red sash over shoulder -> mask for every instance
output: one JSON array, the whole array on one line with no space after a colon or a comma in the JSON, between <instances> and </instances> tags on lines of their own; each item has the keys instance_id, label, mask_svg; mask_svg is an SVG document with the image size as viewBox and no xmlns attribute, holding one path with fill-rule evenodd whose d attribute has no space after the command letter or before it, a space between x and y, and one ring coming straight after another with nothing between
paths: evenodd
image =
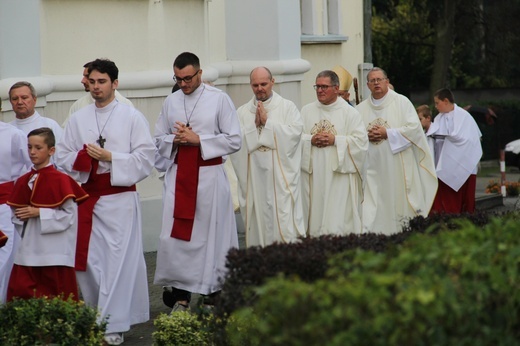
<instances>
[{"instance_id":1,"label":"red sash over shoulder","mask_svg":"<svg viewBox=\"0 0 520 346\"><path fill-rule=\"evenodd\" d=\"M172 229L171 237L186 241L190 241L194 222L196 206L199 171L200 166L210 166L222 164L222 157L218 157L210 160L203 160L200 153L200 147L196 146L179 146L177 155L175 161L178 165L177 170L175 187L174 221Z\"/></svg>"},{"instance_id":2,"label":"red sash over shoulder","mask_svg":"<svg viewBox=\"0 0 520 346\"><path fill-rule=\"evenodd\" d=\"M110 182L110 173L96 174L99 165L99 161L93 159L87 154L85 148L79 152L73 167L74 170L86 172L90 171L90 175L88 181L81 185L90 196L88 200L80 205L78 211L79 216L75 268L77 270L82 271L86 270L90 237L92 230L93 213L95 205L101 196L109 195L131 191L136 191L136 186L112 186Z\"/></svg>"}]
</instances>

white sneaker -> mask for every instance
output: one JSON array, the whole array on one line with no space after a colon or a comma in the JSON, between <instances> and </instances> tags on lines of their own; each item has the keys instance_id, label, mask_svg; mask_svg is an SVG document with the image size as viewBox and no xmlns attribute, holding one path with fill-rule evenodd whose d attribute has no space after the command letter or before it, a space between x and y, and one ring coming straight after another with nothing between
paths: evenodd
<instances>
[{"instance_id":1,"label":"white sneaker","mask_svg":"<svg viewBox=\"0 0 520 346\"><path fill-rule=\"evenodd\" d=\"M124 342L124 338L123 333L108 333L110 334L105 334L104 338L105 342L109 345L120 345Z\"/></svg>"}]
</instances>

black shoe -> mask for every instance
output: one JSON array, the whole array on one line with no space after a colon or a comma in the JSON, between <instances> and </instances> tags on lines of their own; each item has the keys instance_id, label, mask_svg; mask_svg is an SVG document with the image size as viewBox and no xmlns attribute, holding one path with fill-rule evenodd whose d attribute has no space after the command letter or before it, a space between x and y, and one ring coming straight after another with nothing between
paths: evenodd
<instances>
[{"instance_id":1,"label":"black shoe","mask_svg":"<svg viewBox=\"0 0 520 346\"><path fill-rule=\"evenodd\" d=\"M163 303L170 308L173 308L176 302L176 300L172 291L172 288L167 286L164 286L163 289L163 296L162 294Z\"/></svg>"}]
</instances>

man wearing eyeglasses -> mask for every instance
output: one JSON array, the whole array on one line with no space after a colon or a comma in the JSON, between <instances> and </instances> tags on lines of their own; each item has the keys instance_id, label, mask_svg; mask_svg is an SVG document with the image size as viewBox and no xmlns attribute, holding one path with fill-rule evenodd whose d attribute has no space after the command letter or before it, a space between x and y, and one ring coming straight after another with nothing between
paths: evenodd
<instances>
[{"instance_id":1,"label":"man wearing eyeglasses","mask_svg":"<svg viewBox=\"0 0 520 346\"><path fill-rule=\"evenodd\" d=\"M363 232L390 234L401 232L407 220L416 216L427 216L432 205L437 188L437 181L433 161L425 135L413 104L405 97L390 89L386 72L375 66L367 75L367 85L371 92L371 96L359 104L357 108L363 117L369 140L368 156L364 189L363 214Z\"/></svg>"},{"instance_id":2,"label":"man wearing eyeglasses","mask_svg":"<svg viewBox=\"0 0 520 346\"><path fill-rule=\"evenodd\" d=\"M303 125L300 113L293 102L283 98L272 89L275 81L269 69L265 67L256 67L250 74L250 85L254 95L252 99L238 109L244 144L240 151L230 156L239 182L239 198L241 214L245 226L247 246L266 246L275 242L284 243L292 242L305 235L300 193L301 136Z\"/></svg>"},{"instance_id":3,"label":"man wearing eyeglasses","mask_svg":"<svg viewBox=\"0 0 520 346\"><path fill-rule=\"evenodd\" d=\"M336 73L327 69L317 74L315 88L317 97L317 101L304 106L301 112L304 124L304 128L302 136L302 157L301 170L303 207L307 233L311 236L318 236L327 234L342 235L361 232L362 173L369 141L359 112L338 96L339 92L339 79Z\"/></svg>"},{"instance_id":4,"label":"man wearing eyeglasses","mask_svg":"<svg viewBox=\"0 0 520 346\"><path fill-rule=\"evenodd\" d=\"M240 124L234 106L228 95L215 87L202 83L202 71L198 57L194 53L186 52L181 54L175 59L173 67L175 80L181 90L169 95L165 100L155 128L155 140L159 155L170 161L164 180L162 230L158 247L157 262L154 283L173 288L173 299L175 303L172 311L180 311L188 309L192 292L211 297L217 294L221 288L220 278L224 275L226 255L230 248L238 248L237 228L229 182L225 173L224 162L228 156L241 148Z\"/></svg>"}]
</instances>

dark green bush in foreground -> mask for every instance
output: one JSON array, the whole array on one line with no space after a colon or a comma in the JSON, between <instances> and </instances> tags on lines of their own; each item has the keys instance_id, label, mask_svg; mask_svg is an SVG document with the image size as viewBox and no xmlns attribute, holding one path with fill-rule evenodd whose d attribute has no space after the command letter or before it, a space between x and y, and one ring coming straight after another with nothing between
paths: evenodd
<instances>
[{"instance_id":1,"label":"dark green bush in foreground","mask_svg":"<svg viewBox=\"0 0 520 346\"><path fill-rule=\"evenodd\" d=\"M27 346L54 344L65 346L76 346L81 345L88 346L101 345L106 327L106 321L100 324L97 323L98 313L96 309L86 306L83 301L77 302L70 298L65 301L60 298L36 298L25 300L14 300L0 307L0 345Z\"/></svg>"},{"instance_id":2,"label":"dark green bush in foreground","mask_svg":"<svg viewBox=\"0 0 520 346\"><path fill-rule=\"evenodd\" d=\"M437 214L427 218L419 217L410 220L408 225L401 233L390 236L378 234L352 234L345 236L324 236L316 238L304 238L299 243L289 244L274 244L263 248L259 247L254 247L241 250L231 250L227 257L228 274L226 276L221 296L216 307L215 313L221 317L231 313L239 308L249 306L254 303L256 296L252 288L262 285L266 279L282 274L288 276L298 276L303 282L311 282L323 278L329 266L328 259L335 254L354 249L360 249L378 252L386 251L389 246L403 243L411 235L422 232L434 225L430 232L435 233L441 230L450 230L458 228L457 220L463 218L478 226L483 226L489 222L489 214L482 212L478 212L474 214L454 215Z\"/></svg>"},{"instance_id":3,"label":"dark green bush in foreground","mask_svg":"<svg viewBox=\"0 0 520 346\"><path fill-rule=\"evenodd\" d=\"M468 221L461 221L456 232L439 232L434 237L427 232L409 237L406 242L379 253L354 249L333 257L325 277L307 283L295 276L280 277L268 280L266 284L254 290L257 298L254 304L237 311L230 316L227 327L228 341L233 345L513 345L520 344L520 221L517 214L494 220L482 227ZM438 231L447 227L435 227Z\"/></svg>"}]
</instances>

